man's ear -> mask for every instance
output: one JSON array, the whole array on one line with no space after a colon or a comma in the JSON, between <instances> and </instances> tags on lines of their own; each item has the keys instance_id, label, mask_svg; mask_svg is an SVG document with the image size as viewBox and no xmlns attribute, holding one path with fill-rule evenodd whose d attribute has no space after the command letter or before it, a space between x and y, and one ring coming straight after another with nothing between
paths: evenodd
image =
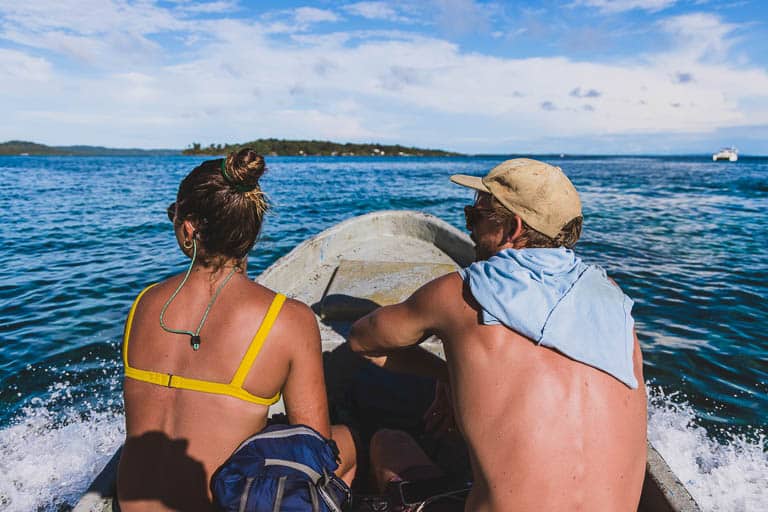
<instances>
[{"instance_id":1,"label":"man's ear","mask_svg":"<svg viewBox=\"0 0 768 512\"><path fill-rule=\"evenodd\" d=\"M520 237L523 232L522 219L516 214L510 224L509 229L507 233L505 242L509 244L514 246L516 240Z\"/></svg>"}]
</instances>

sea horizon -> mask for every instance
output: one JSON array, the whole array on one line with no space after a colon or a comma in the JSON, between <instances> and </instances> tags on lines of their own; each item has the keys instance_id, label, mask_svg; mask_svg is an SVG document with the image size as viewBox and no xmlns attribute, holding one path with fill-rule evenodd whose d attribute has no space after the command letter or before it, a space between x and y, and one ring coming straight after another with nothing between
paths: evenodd
<instances>
[{"instance_id":1,"label":"sea horizon","mask_svg":"<svg viewBox=\"0 0 768 512\"><path fill-rule=\"evenodd\" d=\"M439 156L359 155L263 155L267 158L337 158L352 159L356 158L415 159L433 159L437 158L452 159L470 158L475 159L507 159L518 158L551 159L563 158L574 159L609 159L628 158L651 159L702 159L706 161L712 161L712 154L701 153L679 154L665 154L661 153L651 154L634 154L630 153L598 154L542 153L484 153L482 154L467 154L448 156ZM61 154L31 155L33 154L4 155L0 156L10 158L27 157L44 158L108 158L112 157L129 158L162 158L168 156L180 156L192 158L220 158L226 155L225 153L210 154L182 154L181 150L147 150L139 148L124 148L142 151L158 151L179 152L159 155L145 154L95 154L83 155ZM768 155L739 154L737 162L722 161L717 163L722 165L735 164L744 160L759 160L768 159ZM119 150L123 148L109 148Z\"/></svg>"},{"instance_id":2,"label":"sea horizon","mask_svg":"<svg viewBox=\"0 0 768 512\"><path fill-rule=\"evenodd\" d=\"M725 146L714 148L710 151L705 150L689 152L637 152L587 153L555 151L524 152L526 151L464 153L456 150L443 148L425 148L406 146L420 151L440 151L458 153L454 155L435 156L423 155L384 155L384 158L453 158L537 157L544 158L562 157L577 158L622 158L626 157L645 158L712 158L713 153L721 149L736 147L740 159L755 159L768 158L768 154L744 153L740 152L737 146ZM190 146L183 148L175 148L159 147L155 148L108 146L85 144L77 144L57 145L17 140L0 141L0 147L4 144L16 143L35 144L52 149L79 149L104 150L105 154L73 154L61 153L39 154L0 154L0 156L33 156L37 157L58 156L76 156L80 157L101 156L178 156L223 156L225 152L210 153L204 152L186 154L182 152L190 150ZM366 157L381 158L382 155L370 154L346 155L328 155L312 154L300 155L277 154L269 156L290 157L316 157L345 158ZM325 141L308 139L307 141L329 143L340 145L347 144L357 144L375 146L391 146L395 144L366 141L362 142L345 142ZM241 143L225 143L232 146L245 146L248 142ZM115 151L140 152L146 153L136 153L116 154ZM404 146L408 143L398 143L397 145ZM285 139L292 142L297 140Z\"/></svg>"}]
</instances>

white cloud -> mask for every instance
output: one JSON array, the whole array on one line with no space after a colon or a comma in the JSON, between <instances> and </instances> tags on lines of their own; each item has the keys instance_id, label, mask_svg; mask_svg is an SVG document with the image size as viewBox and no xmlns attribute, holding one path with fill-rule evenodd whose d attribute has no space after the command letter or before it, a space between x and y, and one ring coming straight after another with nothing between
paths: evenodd
<instances>
[{"instance_id":1,"label":"white cloud","mask_svg":"<svg viewBox=\"0 0 768 512\"><path fill-rule=\"evenodd\" d=\"M292 34L290 38L271 35L263 23L238 19L188 20L183 13L147 5L106 4L105 23L90 30L91 17L57 10L45 21L35 9L12 8L13 28L7 22L2 29L26 50L0 49L0 92L5 98L0 139L28 138L55 143L85 143L124 146L183 147L192 141L211 142L247 141L257 137L320 138L390 142L472 150L472 146L573 137L591 137L662 133L703 133L725 127L768 124L768 73L761 67L733 64L727 57L737 28L709 15L689 15L666 19L659 27L675 42L672 49L623 62L593 63L561 57L507 58L466 52L449 41L412 32L372 31ZM334 12L319 10L282 12L281 16L307 23L336 20ZM88 66L84 75L79 68L37 56L38 47L58 55L75 56ZM175 55L152 34L184 38L196 42ZM122 25L110 17L126 9Z\"/></svg>"},{"instance_id":2,"label":"white cloud","mask_svg":"<svg viewBox=\"0 0 768 512\"><path fill-rule=\"evenodd\" d=\"M372 1L366 1L346 5L342 8L348 13L369 19L391 19L397 16L397 15L394 9L384 2Z\"/></svg>"},{"instance_id":3,"label":"white cloud","mask_svg":"<svg viewBox=\"0 0 768 512\"><path fill-rule=\"evenodd\" d=\"M302 7L292 10L275 11L264 13L263 18L266 22L264 29L266 33L278 34L284 33L289 34L293 34L305 32L311 28L314 24L323 23L336 22L341 19L337 14L332 11L310 7Z\"/></svg>"},{"instance_id":4,"label":"white cloud","mask_svg":"<svg viewBox=\"0 0 768 512\"><path fill-rule=\"evenodd\" d=\"M415 21L410 18L402 15L394 8L385 2L377 1L364 1L345 5L343 8L344 11L351 15L373 20L381 20L399 23L412 23Z\"/></svg>"},{"instance_id":5,"label":"white cloud","mask_svg":"<svg viewBox=\"0 0 768 512\"><path fill-rule=\"evenodd\" d=\"M3 28L17 26L36 31L64 29L83 35L91 35L121 32L125 32L145 35L162 31L184 29L186 24L181 20L176 18L171 10L165 9L147 1L132 3L115 0L81 0L74 5L70 2L55 0L37 0L33 2L22 2L14 0L0 0L0 11L4 17Z\"/></svg>"},{"instance_id":6,"label":"white cloud","mask_svg":"<svg viewBox=\"0 0 768 512\"><path fill-rule=\"evenodd\" d=\"M172 12L145 2L133 4L115 1L85 0L74 8L65 2L53 0L41 0L33 2L18 2L11 0L0 0L0 38L25 46L43 49L95 66L116 67L156 58L160 46L150 38L150 34L177 32L189 27L189 23L175 17Z\"/></svg>"},{"instance_id":7,"label":"white cloud","mask_svg":"<svg viewBox=\"0 0 768 512\"><path fill-rule=\"evenodd\" d=\"M24 104L33 103L38 97L46 97L55 86L55 72L52 65L45 59L31 56L19 51L0 49L0 96L3 100L0 104L0 112L8 129L7 139L18 138L10 135L13 127L9 124L16 111L24 108ZM17 123L15 127L20 127Z\"/></svg>"},{"instance_id":8,"label":"white cloud","mask_svg":"<svg viewBox=\"0 0 768 512\"><path fill-rule=\"evenodd\" d=\"M680 48L680 52L686 53L688 58L695 59L703 58L714 59L724 59L735 41L728 37L740 27L734 24L723 23L719 17L708 13L692 13L668 18L660 22L662 29L674 38L676 47Z\"/></svg>"},{"instance_id":9,"label":"white cloud","mask_svg":"<svg viewBox=\"0 0 768 512\"><path fill-rule=\"evenodd\" d=\"M667 8L677 3L677 0L576 0L571 6L585 6L597 8L603 13L612 14L637 9L653 12L659 11Z\"/></svg>"},{"instance_id":10,"label":"white cloud","mask_svg":"<svg viewBox=\"0 0 768 512\"><path fill-rule=\"evenodd\" d=\"M159 56L161 47L151 40L140 35L124 32L116 32L105 34L100 38L88 35L76 35L70 34L63 30L55 30L39 33L30 33L24 30L9 29L4 33L4 37L17 43L26 46L49 50L95 67L112 67L119 68L128 65L136 65Z\"/></svg>"},{"instance_id":11,"label":"white cloud","mask_svg":"<svg viewBox=\"0 0 768 512\"><path fill-rule=\"evenodd\" d=\"M236 1L229 1L223 0L225 1L201 2L203 3L193 2L187 2L181 3L180 10L190 13L230 13L239 10L239 7Z\"/></svg>"},{"instance_id":12,"label":"white cloud","mask_svg":"<svg viewBox=\"0 0 768 512\"><path fill-rule=\"evenodd\" d=\"M295 10L295 18L296 22L302 25L305 25L322 22L333 22L338 21L339 17L334 12L327 10L309 7L302 7Z\"/></svg>"},{"instance_id":13,"label":"white cloud","mask_svg":"<svg viewBox=\"0 0 768 512\"><path fill-rule=\"evenodd\" d=\"M437 10L436 19L439 26L445 31L450 34L461 35L477 32L485 32L490 30L490 17L496 6L487 4L483 5L478 3L473 0L431 0Z\"/></svg>"},{"instance_id":14,"label":"white cloud","mask_svg":"<svg viewBox=\"0 0 768 512\"><path fill-rule=\"evenodd\" d=\"M290 138L304 139L318 138L334 140L362 140L380 137L382 133L365 127L361 119L354 115L325 110L307 109L298 110L289 109L281 111L277 111L269 115L271 125L277 130L284 133L291 133Z\"/></svg>"},{"instance_id":15,"label":"white cloud","mask_svg":"<svg viewBox=\"0 0 768 512\"><path fill-rule=\"evenodd\" d=\"M42 82L50 80L52 76L52 68L49 62L42 58L33 57L19 51L0 49L0 76L5 80L0 80L0 85L9 80L28 82Z\"/></svg>"}]
</instances>

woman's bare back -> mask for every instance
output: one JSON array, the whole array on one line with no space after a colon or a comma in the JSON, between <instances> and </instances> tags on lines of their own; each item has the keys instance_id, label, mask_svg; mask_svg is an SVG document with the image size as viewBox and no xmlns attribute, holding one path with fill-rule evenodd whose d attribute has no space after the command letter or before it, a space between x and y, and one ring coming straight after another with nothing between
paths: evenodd
<instances>
[{"instance_id":1,"label":"woman's bare back","mask_svg":"<svg viewBox=\"0 0 768 512\"><path fill-rule=\"evenodd\" d=\"M264 428L269 407L229 396L182 389L175 389L126 378L124 388L127 438L120 463L118 493L121 508L126 511L153 510L210 510L209 482L213 473L245 438ZM275 296L273 292L238 274L228 283L214 303L200 333L201 343L198 351L191 349L189 335L168 333L159 327L160 310L181 281L180 275L151 288L138 303L130 334L128 356L131 367L213 382L227 383L232 379ZM326 436L330 435L324 391L319 335L313 314L305 305L288 299L246 377L243 387L248 393L265 398L272 397L283 389L290 419L311 425ZM194 273L168 308L164 318L167 326L190 330L196 327L220 280L213 283L205 272ZM317 402L306 409L300 405L307 400Z\"/></svg>"}]
</instances>

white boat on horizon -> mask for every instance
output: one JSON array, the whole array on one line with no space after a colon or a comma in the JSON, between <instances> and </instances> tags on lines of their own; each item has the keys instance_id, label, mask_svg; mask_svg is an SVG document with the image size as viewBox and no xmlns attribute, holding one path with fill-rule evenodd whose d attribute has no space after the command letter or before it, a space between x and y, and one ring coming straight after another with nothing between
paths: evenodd
<instances>
[{"instance_id":1,"label":"white boat on horizon","mask_svg":"<svg viewBox=\"0 0 768 512\"><path fill-rule=\"evenodd\" d=\"M738 159L738 150L733 146L729 148L723 148L712 156L713 161L726 160L732 162L736 162Z\"/></svg>"}]
</instances>

